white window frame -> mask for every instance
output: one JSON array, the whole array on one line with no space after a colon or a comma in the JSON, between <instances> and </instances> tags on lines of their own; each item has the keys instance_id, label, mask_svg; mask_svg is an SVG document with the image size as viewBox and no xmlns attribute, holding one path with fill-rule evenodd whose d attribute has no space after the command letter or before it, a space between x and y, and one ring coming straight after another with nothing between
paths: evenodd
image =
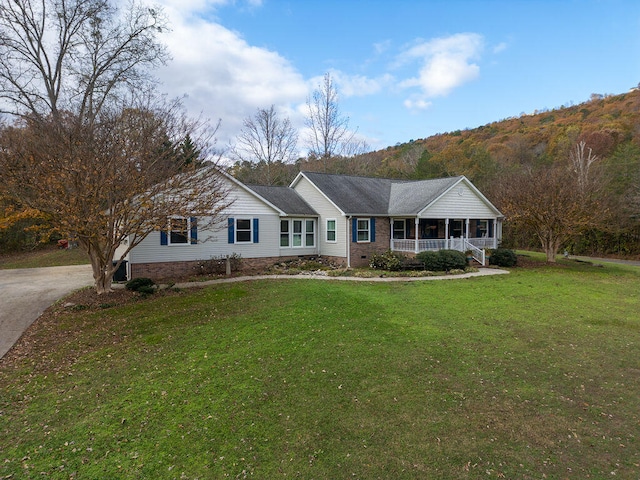
<instances>
[{"instance_id":1,"label":"white window frame","mask_svg":"<svg viewBox=\"0 0 640 480\"><path fill-rule=\"evenodd\" d=\"M291 225L290 220L286 219L280 221L280 248L290 248L291 244ZM287 226L285 231L282 230L283 224ZM283 245L283 239L286 239L286 245Z\"/></svg>"},{"instance_id":2,"label":"white window frame","mask_svg":"<svg viewBox=\"0 0 640 480\"><path fill-rule=\"evenodd\" d=\"M325 237L327 243L337 243L337 219L333 218L330 218L326 219L326 233ZM333 232L334 239L329 239L329 234L331 232ZM331 230L329 227L329 222L333 222L333 227Z\"/></svg>"},{"instance_id":3,"label":"white window frame","mask_svg":"<svg viewBox=\"0 0 640 480\"><path fill-rule=\"evenodd\" d=\"M356 239L357 243L371 243L371 218L356 218ZM360 228L360 222L366 222L366 228ZM366 232L366 239L360 239L360 234Z\"/></svg>"},{"instance_id":4,"label":"white window frame","mask_svg":"<svg viewBox=\"0 0 640 480\"><path fill-rule=\"evenodd\" d=\"M248 244L253 243L254 234L253 229L253 218L235 218L234 234L235 238L234 239L236 244ZM239 232L249 232L249 236L248 240L239 240ZM249 229L244 228L242 229L239 228L239 222L249 222Z\"/></svg>"},{"instance_id":5,"label":"white window frame","mask_svg":"<svg viewBox=\"0 0 640 480\"><path fill-rule=\"evenodd\" d=\"M316 221L313 219L305 219L304 224L304 248L314 248L316 245ZM312 241L310 245L308 242L310 235ZM311 226L311 231L309 231L309 226Z\"/></svg>"},{"instance_id":6,"label":"white window frame","mask_svg":"<svg viewBox=\"0 0 640 480\"><path fill-rule=\"evenodd\" d=\"M293 248L297 249L306 248L315 248L316 244L316 234L317 228L315 219L303 218L291 218L289 219L281 219L280 228L280 248ZM308 244L309 236L312 236L313 244ZM287 227L287 232L283 231L283 226L286 221ZM282 245L285 235L287 239L287 245ZM308 230L309 225L311 225L312 230Z\"/></svg>"},{"instance_id":7,"label":"white window frame","mask_svg":"<svg viewBox=\"0 0 640 480\"><path fill-rule=\"evenodd\" d=\"M405 240L406 238L406 219L394 219L392 222L392 238L398 240ZM395 234L400 230L396 230L396 222L401 223L402 223L402 237L396 237Z\"/></svg>"},{"instance_id":8,"label":"white window frame","mask_svg":"<svg viewBox=\"0 0 640 480\"><path fill-rule=\"evenodd\" d=\"M173 216L168 218L167 239L167 246L186 246L191 245L191 219L188 217L177 216ZM186 231L184 235L185 241L175 242L173 240L173 231L174 233L173 224L174 221L186 221ZM183 235L177 230L175 230L176 234Z\"/></svg>"}]
</instances>

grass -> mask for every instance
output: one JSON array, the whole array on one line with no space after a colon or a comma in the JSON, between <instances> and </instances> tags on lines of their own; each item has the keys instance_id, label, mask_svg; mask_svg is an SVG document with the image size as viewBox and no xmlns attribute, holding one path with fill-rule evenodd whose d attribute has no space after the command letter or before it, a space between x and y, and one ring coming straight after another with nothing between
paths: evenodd
<instances>
[{"instance_id":1,"label":"grass","mask_svg":"<svg viewBox=\"0 0 640 480\"><path fill-rule=\"evenodd\" d=\"M18 254L13 253L12 255L0 256L0 269L36 268L41 267L46 267L70 265L79 265L88 264L89 260L87 254L79 248L69 249L45 248L44 249Z\"/></svg>"},{"instance_id":2,"label":"grass","mask_svg":"<svg viewBox=\"0 0 640 480\"><path fill-rule=\"evenodd\" d=\"M637 353L640 342L639 268L612 265L602 268L562 260L559 265L512 270L511 275L439 282L359 283L306 280L260 281L214 286L102 309L65 309L60 305L31 337L33 352L26 360L0 363L0 478L328 478L422 478L640 478L640 372Z\"/></svg>"}]
</instances>

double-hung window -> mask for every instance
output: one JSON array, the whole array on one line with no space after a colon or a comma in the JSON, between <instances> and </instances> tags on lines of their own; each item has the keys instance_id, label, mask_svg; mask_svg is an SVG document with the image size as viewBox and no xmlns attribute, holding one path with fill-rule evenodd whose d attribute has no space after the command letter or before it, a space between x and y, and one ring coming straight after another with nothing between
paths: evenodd
<instances>
[{"instance_id":1,"label":"double-hung window","mask_svg":"<svg viewBox=\"0 0 640 480\"><path fill-rule=\"evenodd\" d=\"M252 243L252 223L251 219L243 219L237 218L236 223L235 230L236 236L235 243Z\"/></svg>"},{"instance_id":2,"label":"double-hung window","mask_svg":"<svg viewBox=\"0 0 640 480\"><path fill-rule=\"evenodd\" d=\"M370 218L363 219L359 218L357 221L357 242L370 242Z\"/></svg>"},{"instance_id":3,"label":"double-hung window","mask_svg":"<svg viewBox=\"0 0 640 480\"><path fill-rule=\"evenodd\" d=\"M335 243L337 240L337 226L336 219L327 219L326 224L326 241L330 243Z\"/></svg>"},{"instance_id":4,"label":"double-hung window","mask_svg":"<svg viewBox=\"0 0 640 480\"><path fill-rule=\"evenodd\" d=\"M405 220L393 220L393 238L396 239L405 239Z\"/></svg>"},{"instance_id":5,"label":"double-hung window","mask_svg":"<svg viewBox=\"0 0 640 480\"><path fill-rule=\"evenodd\" d=\"M169 244L172 245L185 244L189 244L189 219L182 217L175 217L169 219Z\"/></svg>"},{"instance_id":6,"label":"double-hung window","mask_svg":"<svg viewBox=\"0 0 640 480\"><path fill-rule=\"evenodd\" d=\"M281 220L280 225L280 246L298 248L315 246L315 220L311 219L292 219L288 220Z\"/></svg>"},{"instance_id":7,"label":"double-hung window","mask_svg":"<svg viewBox=\"0 0 640 480\"><path fill-rule=\"evenodd\" d=\"M259 243L259 218L240 218L228 217L228 244L247 244L251 243L255 244Z\"/></svg>"},{"instance_id":8,"label":"double-hung window","mask_svg":"<svg viewBox=\"0 0 640 480\"><path fill-rule=\"evenodd\" d=\"M175 216L167 218L166 228L163 228L160 232L160 245L189 245L197 243L197 222L195 217L188 217Z\"/></svg>"},{"instance_id":9,"label":"double-hung window","mask_svg":"<svg viewBox=\"0 0 640 480\"><path fill-rule=\"evenodd\" d=\"M287 220L281 220L280 225L280 247L289 247L290 245L290 234L289 221Z\"/></svg>"}]
</instances>

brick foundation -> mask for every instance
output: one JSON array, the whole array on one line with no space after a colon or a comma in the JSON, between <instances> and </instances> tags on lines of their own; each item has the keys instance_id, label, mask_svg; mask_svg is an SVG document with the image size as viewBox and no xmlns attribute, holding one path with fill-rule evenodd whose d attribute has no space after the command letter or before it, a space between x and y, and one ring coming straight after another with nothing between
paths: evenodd
<instances>
[{"instance_id":1,"label":"brick foundation","mask_svg":"<svg viewBox=\"0 0 640 480\"><path fill-rule=\"evenodd\" d=\"M390 223L387 218L379 218L376 222L376 241L374 242L361 243L353 242L351 236L349 248L351 252L350 263L351 267L364 267L369 265L372 255L378 253L383 253L390 248L389 242L390 234Z\"/></svg>"},{"instance_id":2,"label":"brick foundation","mask_svg":"<svg viewBox=\"0 0 640 480\"><path fill-rule=\"evenodd\" d=\"M190 277L200 273L200 261L186 261L182 262L170 262L148 263L130 264L130 278L148 277L156 281L169 279L173 280ZM285 257L242 258L240 270L233 273L248 274L258 274L265 271L269 267L279 262L301 258L298 256L287 256ZM332 261L333 263L346 265L346 259L339 257L322 257Z\"/></svg>"}]
</instances>

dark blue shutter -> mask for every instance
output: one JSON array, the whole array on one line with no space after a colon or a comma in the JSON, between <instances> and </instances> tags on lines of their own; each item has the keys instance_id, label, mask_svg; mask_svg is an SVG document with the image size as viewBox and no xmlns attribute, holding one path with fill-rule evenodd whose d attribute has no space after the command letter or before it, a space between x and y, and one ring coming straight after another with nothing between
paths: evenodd
<instances>
[{"instance_id":1,"label":"dark blue shutter","mask_svg":"<svg viewBox=\"0 0 640 480\"><path fill-rule=\"evenodd\" d=\"M254 217L253 222L253 243L259 243L259 219Z\"/></svg>"},{"instance_id":2,"label":"dark blue shutter","mask_svg":"<svg viewBox=\"0 0 640 480\"><path fill-rule=\"evenodd\" d=\"M163 245L168 245L168 236L166 230L162 229L160 232L160 244Z\"/></svg>"},{"instance_id":3,"label":"dark blue shutter","mask_svg":"<svg viewBox=\"0 0 640 480\"><path fill-rule=\"evenodd\" d=\"M358 219L354 218L352 220L352 242L357 242L357 220Z\"/></svg>"},{"instance_id":4,"label":"dark blue shutter","mask_svg":"<svg viewBox=\"0 0 640 480\"><path fill-rule=\"evenodd\" d=\"M376 237L375 218L371 218L370 221L370 241L375 243Z\"/></svg>"},{"instance_id":5,"label":"dark blue shutter","mask_svg":"<svg viewBox=\"0 0 640 480\"><path fill-rule=\"evenodd\" d=\"M195 217L190 217L191 230L190 233L191 240L190 244L197 244L197 218Z\"/></svg>"},{"instance_id":6,"label":"dark blue shutter","mask_svg":"<svg viewBox=\"0 0 640 480\"><path fill-rule=\"evenodd\" d=\"M234 230L235 222L234 218L228 218L228 243L231 244L235 243L235 232Z\"/></svg>"}]
</instances>

